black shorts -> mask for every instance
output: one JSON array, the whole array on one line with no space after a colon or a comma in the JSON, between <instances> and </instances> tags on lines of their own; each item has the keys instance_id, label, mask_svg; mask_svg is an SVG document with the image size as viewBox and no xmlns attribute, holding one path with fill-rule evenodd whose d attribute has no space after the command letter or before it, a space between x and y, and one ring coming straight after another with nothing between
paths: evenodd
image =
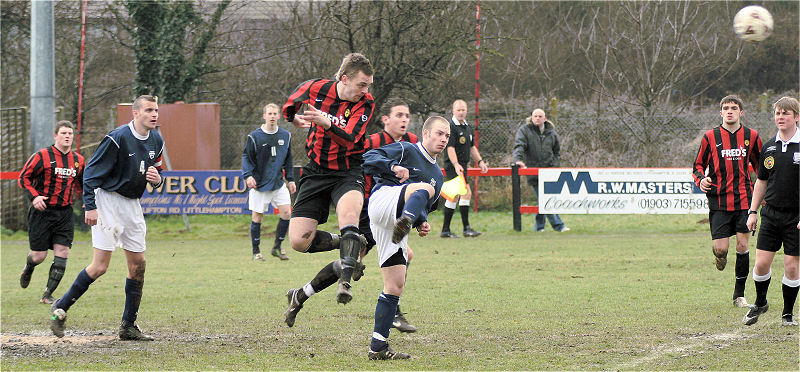
<instances>
[{"instance_id":1,"label":"black shorts","mask_svg":"<svg viewBox=\"0 0 800 372\"><path fill-rule=\"evenodd\" d=\"M772 252L777 252L783 246L785 255L790 256L799 256L798 246L800 238L800 230L797 229L798 218L800 218L798 209L781 209L772 207L768 204L761 209L761 220L757 244L757 249Z\"/></svg>"},{"instance_id":2,"label":"black shorts","mask_svg":"<svg viewBox=\"0 0 800 372\"><path fill-rule=\"evenodd\" d=\"M746 233L750 232L746 225L748 214L747 210L730 211L718 210L709 210L709 220L712 238L712 240L727 238L736 234L737 233Z\"/></svg>"},{"instance_id":3,"label":"black shorts","mask_svg":"<svg viewBox=\"0 0 800 372\"><path fill-rule=\"evenodd\" d=\"M53 244L58 244L70 247L72 243L74 234L74 217L72 208L71 206L59 208L49 207L43 212L31 207L28 215L29 242L31 251L46 251L53 248Z\"/></svg>"},{"instance_id":4,"label":"black shorts","mask_svg":"<svg viewBox=\"0 0 800 372\"><path fill-rule=\"evenodd\" d=\"M452 163L447 163L444 169L445 170L444 181L448 181L452 179L457 177L458 175ZM459 163L464 171L466 173L468 167L468 164L463 164Z\"/></svg>"},{"instance_id":5,"label":"black shorts","mask_svg":"<svg viewBox=\"0 0 800 372\"><path fill-rule=\"evenodd\" d=\"M403 254L403 248L399 248L397 252L387 259L381 266L382 268L385 267L389 267L399 265L408 265L408 264Z\"/></svg>"},{"instance_id":6,"label":"black shorts","mask_svg":"<svg viewBox=\"0 0 800 372\"><path fill-rule=\"evenodd\" d=\"M364 179L361 166L355 167L345 171L325 169L313 163L309 162L303 169L297 185L298 189L291 217L302 217L314 219L320 224L327 222L331 202L335 205L344 194L350 191L357 190L363 195L364 191Z\"/></svg>"}]
</instances>

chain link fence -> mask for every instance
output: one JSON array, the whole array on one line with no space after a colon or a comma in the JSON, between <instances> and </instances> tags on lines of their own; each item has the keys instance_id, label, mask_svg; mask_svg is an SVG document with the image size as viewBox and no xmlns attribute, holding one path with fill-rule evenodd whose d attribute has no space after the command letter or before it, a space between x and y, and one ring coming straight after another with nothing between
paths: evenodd
<instances>
[{"instance_id":1,"label":"chain link fence","mask_svg":"<svg viewBox=\"0 0 800 372\"><path fill-rule=\"evenodd\" d=\"M564 115L549 119L554 125L561 144L561 167L690 167L698 150L701 138L706 131L720 124L722 120L717 112L704 114L690 113L672 116L657 116L649 118L621 118L609 115L596 116L588 115ZM527 110L513 112L506 111L482 112L477 133L479 149L483 157L491 167L509 167L512 161L511 155L516 131L530 114ZM259 121L247 119L224 119L221 124L221 168L226 169L239 169L246 136L260 125ZM763 141L776 134L771 113L748 113L742 119L743 124L758 131ZM305 146L307 131L283 122L279 125L292 133L292 149L295 165L304 165L307 160ZM409 126L409 131L421 135L422 119L415 116Z\"/></svg>"},{"instance_id":2,"label":"chain link fence","mask_svg":"<svg viewBox=\"0 0 800 372\"><path fill-rule=\"evenodd\" d=\"M721 118L716 110L703 113L687 113L649 117L618 117L613 115L563 114L549 118L561 140L561 167L666 167L691 168L704 132L721 124ZM515 111L482 111L477 134L480 153L490 167L508 167L512 162L512 150L516 131L530 115L528 108ZM240 169L242 152L247 134L261 125L257 119L226 119L221 124L221 164L223 169ZM481 209L507 210L511 205L511 181L505 177L480 177L477 189L477 199ZM776 134L771 112L747 112L742 118L743 124L758 131L763 141ZM292 148L294 165L301 166L307 162L305 146L306 131L281 121L280 126L292 132ZM409 131L421 135L423 118L416 115L409 125ZM522 187L522 196L524 203L532 203L535 197L529 187ZM469 117L469 121L474 123L474 117Z\"/></svg>"}]
</instances>

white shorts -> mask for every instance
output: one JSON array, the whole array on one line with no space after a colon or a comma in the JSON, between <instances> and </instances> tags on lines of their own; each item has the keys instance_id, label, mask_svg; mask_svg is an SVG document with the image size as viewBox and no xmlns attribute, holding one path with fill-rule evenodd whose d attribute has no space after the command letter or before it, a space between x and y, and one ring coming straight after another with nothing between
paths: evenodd
<instances>
[{"instance_id":1,"label":"white shorts","mask_svg":"<svg viewBox=\"0 0 800 372\"><path fill-rule=\"evenodd\" d=\"M251 211L263 214L267 210L269 205L271 204L276 208L282 205L290 205L291 203L290 195L285 182L280 188L270 191L259 191L255 189L250 189L248 196L248 206Z\"/></svg>"},{"instance_id":2,"label":"white shorts","mask_svg":"<svg viewBox=\"0 0 800 372\"><path fill-rule=\"evenodd\" d=\"M404 258L408 263L408 246L407 244L408 236L404 237L399 243L392 243L392 237L397 217L396 218L397 207L403 186L383 186L379 189L371 194L369 198L368 212L370 221L370 227L375 241L378 254L378 262L380 266L400 249L402 248Z\"/></svg>"},{"instance_id":3,"label":"white shorts","mask_svg":"<svg viewBox=\"0 0 800 372\"><path fill-rule=\"evenodd\" d=\"M125 250L133 252L144 252L146 248L145 240L146 234L146 225L139 199L132 199L124 197L115 192L110 192L97 188L95 192L95 201L98 213L98 220L96 225L92 226L92 243L94 248L113 252L117 246Z\"/></svg>"}]
</instances>

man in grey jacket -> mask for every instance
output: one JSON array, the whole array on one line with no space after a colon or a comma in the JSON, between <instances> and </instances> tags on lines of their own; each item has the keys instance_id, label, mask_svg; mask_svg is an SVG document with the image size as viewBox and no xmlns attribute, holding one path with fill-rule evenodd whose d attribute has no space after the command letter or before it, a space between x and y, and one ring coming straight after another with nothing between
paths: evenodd
<instances>
[{"instance_id":1,"label":"man in grey jacket","mask_svg":"<svg viewBox=\"0 0 800 372\"><path fill-rule=\"evenodd\" d=\"M513 161L522 168L531 167L560 167L560 144L552 123L548 121L543 110L538 108L532 111L531 118L526 118L525 123L516 132L513 153ZM555 231L565 232L570 230L563 222L558 214L537 214L535 218L535 231L544 232L546 217ZM528 182L533 188L538 200L538 176L528 176Z\"/></svg>"}]
</instances>

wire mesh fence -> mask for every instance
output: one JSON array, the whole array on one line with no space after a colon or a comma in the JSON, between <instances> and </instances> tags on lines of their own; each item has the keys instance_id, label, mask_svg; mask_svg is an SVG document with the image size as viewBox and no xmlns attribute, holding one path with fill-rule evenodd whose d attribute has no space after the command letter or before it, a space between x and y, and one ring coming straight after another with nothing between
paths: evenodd
<instances>
[{"instance_id":1,"label":"wire mesh fence","mask_svg":"<svg viewBox=\"0 0 800 372\"><path fill-rule=\"evenodd\" d=\"M700 114L689 113L675 116L656 116L648 118L582 115L564 115L551 119L561 143L561 167L690 167L699 148L700 140L705 132L721 123L721 117L716 113ZM531 112L521 110L517 112L482 112L477 132L479 150L491 167L506 167L510 165L515 133ZM254 130L260 125L257 120L241 119L224 119L221 124L221 165L223 169L238 169L241 164L241 156L247 134ZM748 113L742 120L744 125L757 130L764 141L775 134L771 113ZM292 149L295 165L302 165L306 163L305 139L308 131L282 122L280 126L292 132ZM409 125L409 131L421 135L422 118L414 118Z\"/></svg>"}]
</instances>

